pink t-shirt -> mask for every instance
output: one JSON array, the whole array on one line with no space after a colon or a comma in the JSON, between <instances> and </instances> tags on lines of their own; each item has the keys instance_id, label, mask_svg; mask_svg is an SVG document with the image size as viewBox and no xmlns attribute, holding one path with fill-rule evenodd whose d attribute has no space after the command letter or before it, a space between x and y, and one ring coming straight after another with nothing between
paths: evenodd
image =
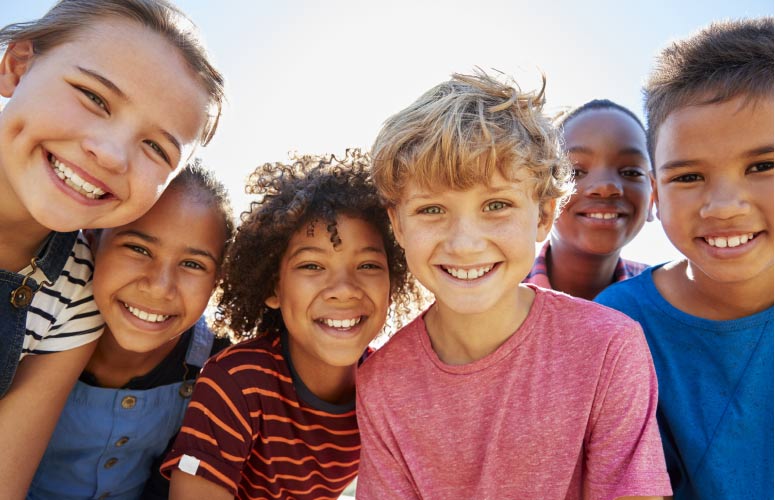
<instances>
[{"instance_id":1,"label":"pink t-shirt","mask_svg":"<svg viewBox=\"0 0 775 500\"><path fill-rule=\"evenodd\" d=\"M362 442L357 499L427 499L611 499L626 495L671 495L671 490L656 422L657 385L651 356L639 325L625 316L602 306L530 285L536 292L535 302L522 326L493 353L471 364L452 366L441 362L433 350L421 316L400 331L359 368L357 413Z\"/></svg>"}]
</instances>

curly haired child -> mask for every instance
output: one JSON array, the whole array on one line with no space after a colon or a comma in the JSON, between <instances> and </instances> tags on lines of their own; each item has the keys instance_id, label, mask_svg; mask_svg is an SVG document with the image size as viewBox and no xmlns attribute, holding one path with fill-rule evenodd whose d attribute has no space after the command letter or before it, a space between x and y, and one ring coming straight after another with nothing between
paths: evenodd
<instances>
[{"instance_id":1,"label":"curly haired child","mask_svg":"<svg viewBox=\"0 0 775 500\"><path fill-rule=\"evenodd\" d=\"M370 357L358 373L358 419L363 441L357 497L371 499L545 498L552 499L610 499L631 496L658 496L671 494L655 419L657 385L648 349L639 325L622 314L564 294L522 283L532 265L537 241L542 241L551 227L557 205L569 190L570 171L555 131L542 112L543 92L525 93L484 73L456 76L424 93L416 102L386 121L373 147L375 185L386 202L396 237L405 251L409 269L435 297L435 303Z\"/></svg>"},{"instance_id":2,"label":"curly haired child","mask_svg":"<svg viewBox=\"0 0 775 500\"><path fill-rule=\"evenodd\" d=\"M171 498L336 498L358 473L360 439L355 416L355 374L369 344L382 329L392 303L392 319L405 317L417 293L406 269L403 252L394 240L387 215L369 177L369 157L351 149L343 159L327 156L303 156L288 164L264 164L251 175L247 192L262 196L245 215L227 259L222 294L219 305L220 321L241 342L208 361L198 381L180 433L161 471L171 476Z\"/></svg>"}]
</instances>

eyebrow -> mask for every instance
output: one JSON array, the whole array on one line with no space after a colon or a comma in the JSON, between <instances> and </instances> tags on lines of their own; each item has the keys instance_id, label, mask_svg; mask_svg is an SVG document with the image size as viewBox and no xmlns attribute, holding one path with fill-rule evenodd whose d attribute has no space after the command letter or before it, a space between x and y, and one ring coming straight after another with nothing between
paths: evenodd
<instances>
[{"instance_id":1,"label":"eyebrow","mask_svg":"<svg viewBox=\"0 0 775 500\"><path fill-rule=\"evenodd\" d=\"M617 154L622 155L630 155L639 156L645 159L649 159L647 155L643 150L633 147L627 147L621 149L617 151ZM595 152L590 148L582 146L575 146L566 149L567 153L579 153L592 154Z\"/></svg>"},{"instance_id":2,"label":"eyebrow","mask_svg":"<svg viewBox=\"0 0 775 500\"><path fill-rule=\"evenodd\" d=\"M104 86L114 93L120 98L125 101L130 101L129 97L114 83L108 78L93 70L85 68L80 66L76 66L79 71L88 76L100 82ZM166 137L180 153L182 151L182 147L180 141L170 133L163 129L160 129L160 133Z\"/></svg>"},{"instance_id":3,"label":"eyebrow","mask_svg":"<svg viewBox=\"0 0 775 500\"><path fill-rule=\"evenodd\" d=\"M659 166L658 170L669 170L684 167L691 167L702 162L699 160L678 160L667 162L660 166ZM770 143L769 145L753 148L742 153L739 157L746 158L751 158L767 154L772 154L774 150L774 146Z\"/></svg>"},{"instance_id":4,"label":"eyebrow","mask_svg":"<svg viewBox=\"0 0 775 500\"><path fill-rule=\"evenodd\" d=\"M160 244L161 241L158 237L152 236L137 230L128 229L117 232L117 236L134 236L148 243L156 244ZM220 261L209 251L189 246L184 248L185 252L193 255L207 257L213 260L216 264Z\"/></svg>"}]
</instances>

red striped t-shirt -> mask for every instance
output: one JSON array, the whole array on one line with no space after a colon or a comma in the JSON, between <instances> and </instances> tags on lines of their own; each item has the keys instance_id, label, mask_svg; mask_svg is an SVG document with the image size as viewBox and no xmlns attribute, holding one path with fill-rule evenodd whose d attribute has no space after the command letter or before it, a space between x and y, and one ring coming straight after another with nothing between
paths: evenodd
<instances>
[{"instance_id":1,"label":"red striped t-shirt","mask_svg":"<svg viewBox=\"0 0 775 500\"><path fill-rule=\"evenodd\" d=\"M346 405L334 405L318 399L305 386L294 370L280 336L275 335L248 341L232 346L207 362L198 380L180 432L161 469L166 478L177 467L183 455L193 456L197 475L224 487L239 499L336 499L357 474L360 449L360 438L356 422L354 402Z\"/></svg>"}]
</instances>

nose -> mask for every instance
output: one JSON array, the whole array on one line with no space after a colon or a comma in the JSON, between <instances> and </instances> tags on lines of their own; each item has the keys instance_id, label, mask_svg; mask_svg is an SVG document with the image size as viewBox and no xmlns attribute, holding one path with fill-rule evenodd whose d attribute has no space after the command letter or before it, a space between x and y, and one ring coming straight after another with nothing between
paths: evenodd
<instances>
[{"instance_id":1,"label":"nose","mask_svg":"<svg viewBox=\"0 0 775 500\"><path fill-rule=\"evenodd\" d=\"M130 141L123 137L127 134L123 134L114 127L108 127L100 131L85 138L82 143L82 147L91 158L101 167L117 174L125 174L128 168L129 158Z\"/></svg>"},{"instance_id":2,"label":"nose","mask_svg":"<svg viewBox=\"0 0 775 500\"><path fill-rule=\"evenodd\" d=\"M480 222L473 216L460 216L449 223L449 229L445 238L445 243L446 251L453 255L460 255L473 254L485 250L487 244L485 238L482 237L482 232L480 226Z\"/></svg>"},{"instance_id":3,"label":"nose","mask_svg":"<svg viewBox=\"0 0 775 500\"><path fill-rule=\"evenodd\" d=\"M700 211L700 217L705 218L729 219L749 213L751 209L751 205L746 195L747 191L745 187L738 184L731 180L716 180L718 181L706 180L708 184Z\"/></svg>"},{"instance_id":4,"label":"nose","mask_svg":"<svg viewBox=\"0 0 775 500\"><path fill-rule=\"evenodd\" d=\"M623 190L621 178L615 169L604 167L590 172L582 179L578 182L578 186L582 192L589 196L600 197L615 197L623 195Z\"/></svg>"},{"instance_id":5,"label":"nose","mask_svg":"<svg viewBox=\"0 0 775 500\"><path fill-rule=\"evenodd\" d=\"M363 298L363 291L358 282L354 272L346 269L332 270L328 279L324 293L325 299L344 301L353 300L358 300Z\"/></svg>"},{"instance_id":6,"label":"nose","mask_svg":"<svg viewBox=\"0 0 775 500\"><path fill-rule=\"evenodd\" d=\"M149 265L140 281L139 289L155 299L171 299L175 294L177 289L176 272L175 266L162 264Z\"/></svg>"}]
</instances>

